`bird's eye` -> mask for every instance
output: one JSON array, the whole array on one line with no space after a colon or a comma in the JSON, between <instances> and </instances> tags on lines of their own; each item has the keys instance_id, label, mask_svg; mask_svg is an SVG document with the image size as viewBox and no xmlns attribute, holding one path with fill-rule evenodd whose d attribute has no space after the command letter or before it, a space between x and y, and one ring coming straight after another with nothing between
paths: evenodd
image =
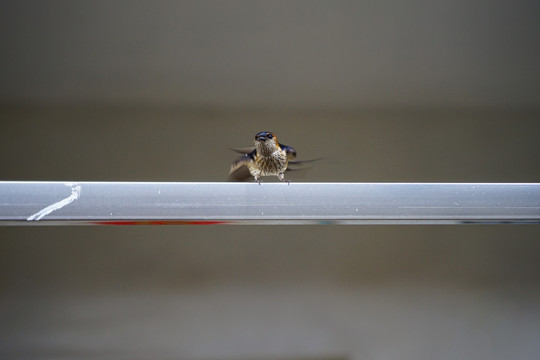
<instances>
[{"instance_id":1,"label":"bird's eye","mask_svg":"<svg viewBox=\"0 0 540 360\"><path fill-rule=\"evenodd\" d=\"M268 139L272 139L273 137L273 135L272 134L268 134L267 137Z\"/></svg>"}]
</instances>

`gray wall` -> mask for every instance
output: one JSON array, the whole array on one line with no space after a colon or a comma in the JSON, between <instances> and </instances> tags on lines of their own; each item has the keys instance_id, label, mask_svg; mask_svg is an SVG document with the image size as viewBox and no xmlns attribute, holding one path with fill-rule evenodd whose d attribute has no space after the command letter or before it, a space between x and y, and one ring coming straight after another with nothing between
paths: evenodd
<instances>
[{"instance_id":1,"label":"gray wall","mask_svg":"<svg viewBox=\"0 0 540 360\"><path fill-rule=\"evenodd\" d=\"M325 157L306 171L289 173L293 181L540 182L539 151L540 109L537 2L372 2L93 2L2 2L0 16L2 55L0 102L0 180L222 181L234 156L227 148L249 146L256 131L274 130L282 142L296 147L300 158ZM193 227L0 227L0 355L4 358L149 358L224 359L238 358L349 359L427 358L532 359L540 354L540 229L535 226L291 226Z\"/></svg>"},{"instance_id":2,"label":"gray wall","mask_svg":"<svg viewBox=\"0 0 540 360\"><path fill-rule=\"evenodd\" d=\"M2 55L0 99L14 101L63 102L127 102L202 106L333 107L380 106L538 106L540 95L538 67L540 52L538 45L540 3L536 1L469 1L394 1L250 1L95 1L15 1L2 1L0 16Z\"/></svg>"}]
</instances>

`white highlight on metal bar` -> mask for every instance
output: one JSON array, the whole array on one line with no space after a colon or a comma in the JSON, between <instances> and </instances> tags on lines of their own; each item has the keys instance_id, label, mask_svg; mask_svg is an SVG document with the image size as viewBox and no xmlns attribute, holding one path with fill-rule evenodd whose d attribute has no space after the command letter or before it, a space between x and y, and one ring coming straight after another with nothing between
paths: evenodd
<instances>
[{"instance_id":1,"label":"white highlight on metal bar","mask_svg":"<svg viewBox=\"0 0 540 360\"><path fill-rule=\"evenodd\" d=\"M230 224L267 225L302 224L336 225L351 224L540 224L540 184L526 183L292 183L219 183L205 182L199 183L147 182L0 182L0 225L91 225ZM71 195L66 198L66 186L71 187Z\"/></svg>"},{"instance_id":2,"label":"white highlight on metal bar","mask_svg":"<svg viewBox=\"0 0 540 360\"><path fill-rule=\"evenodd\" d=\"M81 190L81 186L76 184L70 183L65 183L65 185L71 187L71 195L68 197L51 205L32 215L27 218L28 221L41 220L45 216L51 213L56 210L60 209L65 206L69 204L80 197Z\"/></svg>"}]
</instances>

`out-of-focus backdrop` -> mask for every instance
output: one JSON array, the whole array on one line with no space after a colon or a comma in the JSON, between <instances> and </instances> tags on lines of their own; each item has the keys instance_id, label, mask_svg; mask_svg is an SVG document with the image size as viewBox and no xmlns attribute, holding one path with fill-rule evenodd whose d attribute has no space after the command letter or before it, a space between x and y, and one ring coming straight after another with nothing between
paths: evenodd
<instances>
[{"instance_id":1,"label":"out-of-focus backdrop","mask_svg":"<svg viewBox=\"0 0 540 360\"><path fill-rule=\"evenodd\" d=\"M300 158L325 158L304 171L289 174L293 181L380 182L540 182L540 3L536 1L255 1L3 1L0 5L0 119L0 180L223 181L235 156L228 148L250 146L256 131L273 130L282 142L296 147ZM540 355L540 226L298 226L186 227L0 227L0 357L14 359L123 359L417 359L421 358L532 359Z\"/></svg>"}]
</instances>

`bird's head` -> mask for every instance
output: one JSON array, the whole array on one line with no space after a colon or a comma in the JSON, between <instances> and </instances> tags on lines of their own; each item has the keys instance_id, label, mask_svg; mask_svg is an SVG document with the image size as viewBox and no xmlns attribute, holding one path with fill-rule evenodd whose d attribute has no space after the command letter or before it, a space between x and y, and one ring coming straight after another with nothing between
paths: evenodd
<instances>
[{"instance_id":1,"label":"bird's head","mask_svg":"<svg viewBox=\"0 0 540 360\"><path fill-rule=\"evenodd\" d=\"M275 135L272 132L264 131L256 134L255 137L255 144L257 151L263 154L273 153L275 151L279 149L279 144Z\"/></svg>"}]
</instances>

